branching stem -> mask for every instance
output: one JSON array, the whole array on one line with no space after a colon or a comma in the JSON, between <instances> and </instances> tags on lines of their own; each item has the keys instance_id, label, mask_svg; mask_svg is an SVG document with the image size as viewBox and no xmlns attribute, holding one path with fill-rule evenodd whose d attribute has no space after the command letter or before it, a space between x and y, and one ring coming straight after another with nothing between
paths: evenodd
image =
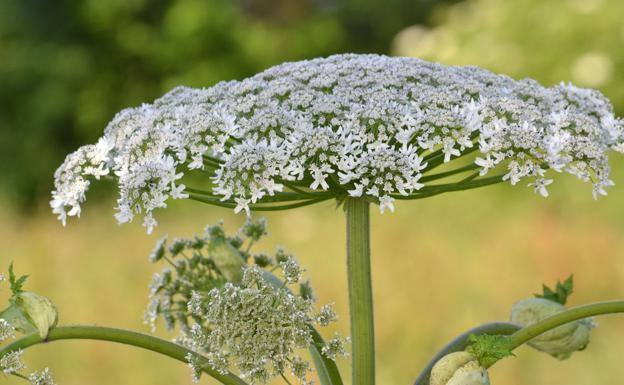
<instances>
[{"instance_id":1,"label":"branching stem","mask_svg":"<svg viewBox=\"0 0 624 385\"><path fill-rule=\"evenodd\" d=\"M196 354L182 346L156 337L126 330L106 327L92 326L66 326L52 329L45 340L40 337L38 333L34 333L26 336L0 349L0 357L17 350L25 349L38 344L62 340L78 339L81 340L95 340L106 341L134 346L162 354L182 362L187 363L187 354ZM242 379L231 373L223 375L210 368L207 361L200 356L196 356L202 361L202 371L215 379L225 385L248 385Z\"/></svg>"},{"instance_id":2,"label":"branching stem","mask_svg":"<svg viewBox=\"0 0 624 385\"><path fill-rule=\"evenodd\" d=\"M624 301L605 301L576 307L544 319L536 323L521 329L510 336L510 349L513 350L534 338L548 331L568 323L594 316L601 315L619 313L624 313Z\"/></svg>"}]
</instances>

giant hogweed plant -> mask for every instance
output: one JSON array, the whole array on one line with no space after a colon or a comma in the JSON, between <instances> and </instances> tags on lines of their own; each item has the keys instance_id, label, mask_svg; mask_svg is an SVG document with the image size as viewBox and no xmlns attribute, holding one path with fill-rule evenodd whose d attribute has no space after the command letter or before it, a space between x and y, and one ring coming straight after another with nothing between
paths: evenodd
<instances>
[{"instance_id":1,"label":"giant hogweed plant","mask_svg":"<svg viewBox=\"0 0 624 385\"><path fill-rule=\"evenodd\" d=\"M301 280L303 271L296 259L281 249L272 254L256 253L252 247L266 233L265 222L250 219L237 234L227 236L221 226L209 226L204 234L191 239L159 240L150 260L168 265L154 280L146 320L151 324L161 318L180 334L172 343L143 333L101 327L56 325L57 311L48 299L22 290L23 281L10 274L12 294L9 308L0 315L1 339L13 337L17 331L28 334L0 349L0 366L4 372L29 379L19 358L22 350L41 342L68 339L97 339L137 346L188 363L196 380L203 373L226 385L262 384L275 378L291 383L310 384L315 377L324 385L341 385L345 383L334 360L350 351L352 385L375 384L375 358L369 239L369 206L393 212L396 200L414 200L501 183L526 184L545 197L556 174L568 173L589 184L596 199L612 185L608 156L611 151L624 152L624 121L615 117L609 101L598 92L563 83L548 89L529 79L518 81L474 67L448 67L415 59L365 55L342 55L280 65L241 81L223 82L206 89L178 87L154 102L117 113L96 144L84 146L68 156L56 173L51 207L62 222L79 214L91 181L108 178L120 187L115 216L121 224L140 216L149 234L157 224L153 213L173 199L185 199L244 212L251 218L252 212L290 209L332 200L345 212L351 339L335 335L326 341L318 330L338 318L329 305L317 307L310 284ZM469 385L489 383L487 369L525 343L562 360L588 345L593 316L624 311L624 301L603 302L567 309L564 304L573 287L571 277L535 297L514 304L509 322L483 324L461 335L436 354L417 379L415 385ZM52 384L49 369L30 375L33 384Z\"/></svg>"}]
</instances>

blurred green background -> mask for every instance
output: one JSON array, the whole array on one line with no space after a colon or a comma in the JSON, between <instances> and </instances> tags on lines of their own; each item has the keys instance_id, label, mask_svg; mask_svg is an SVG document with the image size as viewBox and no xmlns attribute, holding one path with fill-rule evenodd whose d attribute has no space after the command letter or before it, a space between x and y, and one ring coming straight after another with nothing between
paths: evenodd
<instances>
[{"instance_id":1,"label":"blurred green background","mask_svg":"<svg viewBox=\"0 0 624 385\"><path fill-rule=\"evenodd\" d=\"M0 198L1 267L13 259L19 272L32 274L27 288L48 295L59 305L62 322L108 325L148 331L141 321L152 271L156 270L145 259L158 235L187 236L222 218L229 229L235 229L244 219L225 210L190 202L178 202L161 214L156 236L147 236L140 225L117 226L112 216L113 192L110 185L95 188L81 218L64 229L46 209L53 172L66 153L97 138L112 115L121 108L149 101L176 85L208 86L218 81L245 77L274 64L342 52L372 52L420 57L449 64L475 64L519 78L532 77L550 86L562 80L600 89L611 99L620 115L624 113L624 5L622 0L471 0L462 1L400 0L301 0L202 1L198 0L58 0L5 0L0 2ZM564 177L553 185L550 199L542 199L523 186L499 186L398 205L396 214L373 215L373 253L379 384L410 384L431 355L456 334L485 321L506 319L512 303L538 290L540 285L576 273L577 285L572 304L624 297L624 161L616 156L612 161L616 185L609 196L596 202L591 199L590 187ZM60 385L127 383L139 385L189 384L188 368L148 352L103 343L63 342L34 348L25 355L31 370L50 365ZM271 236L263 246L270 250L279 244L294 252L306 267L322 302L334 301L342 317L338 330L348 334L347 300L345 283L343 217L330 204L269 215ZM589 349L562 363L527 349L518 350L518 357L501 362L491 372L492 384L614 384L624 377L621 355L624 350L623 317L601 318Z\"/></svg>"}]
</instances>

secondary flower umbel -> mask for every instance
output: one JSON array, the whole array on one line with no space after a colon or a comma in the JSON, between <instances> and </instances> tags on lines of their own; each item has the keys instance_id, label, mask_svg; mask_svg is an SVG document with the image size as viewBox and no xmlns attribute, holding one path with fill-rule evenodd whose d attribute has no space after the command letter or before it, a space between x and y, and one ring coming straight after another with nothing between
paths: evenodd
<instances>
[{"instance_id":1,"label":"secondary flower umbel","mask_svg":"<svg viewBox=\"0 0 624 385\"><path fill-rule=\"evenodd\" d=\"M611 185L607 155L610 150L624 151L624 123L613 115L611 104L598 92L564 84L547 89L530 79L518 81L474 67L448 67L411 58L394 58L372 55L336 55L327 58L281 64L245 80L225 82L203 89L178 87L153 103L121 111L107 127L103 137L94 145L84 146L69 156L55 174L55 188L51 205L61 220L78 215L91 179L112 175L120 184L116 218L125 223L141 212L148 231L156 224L152 211L166 206L168 198L190 198L239 210L261 209L268 206L291 207L346 196L365 197L379 203L381 210L394 208L394 199L417 199L449 191L478 187L508 179L513 185L527 177L536 191L545 196L551 180L545 171L566 172L593 184L594 196L605 194L605 187ZM180 180L192 170L210 177L204 190L187 188ZM431 175L430 170L474 151L477 155L455 168ZM445 184L429 185L432 180L472 171L467 177ZM483 177L497 168L501 173Z\"/></svg>"},{"instance_id":2,"label":"secondary flower umbel","mask_svg":"<svg viewBox=\"0 0 624 385\"><path fill-rule=\"evenodd\" d=\"M144 320L154 327L157 320L162 317L169 329L179 326L181 334L177 341L195 352L186 357L196 380L207 363L213 369L224 375L233 367L249 384L264 383L277 376L296 378L301 385L310 385L309 376L313 366L302 357L300 350L310 348L330 361L346 354L345 345L349 340L336 335L325 343L316 333L315 327L326 327L338 319L331 305L324 305L317 312L310 284L302 281L303 269L292 255L279 248L274 255L250 252L252 248L266 233L266 220L248 221L235 236L227 236L221 225L207 227L204 235L188 239L176 239L167 247L166 240L159 241L150 257L152 262L164 261L169 266L160 274L155 276L151 288L151 300ZM231 274L235 269L241 274Z\"/></svg>"}]
</instances>

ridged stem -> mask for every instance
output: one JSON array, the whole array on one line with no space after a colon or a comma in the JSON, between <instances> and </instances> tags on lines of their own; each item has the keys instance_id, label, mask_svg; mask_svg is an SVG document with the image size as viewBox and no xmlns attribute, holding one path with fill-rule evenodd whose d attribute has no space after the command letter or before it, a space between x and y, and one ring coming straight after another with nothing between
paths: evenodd
<instances>
[{"instance_id":1,"label":"ridged stem","mask_svg":"<svg viewBox=\"0 0 624 385\"><path fill-rule=\"evenodd\" d=\"M369 203L365 199L346 199L345 205L347 228L347 259L352 348L352 385L375 385L375 360L373 307L370 254L370 232Z\"/></svg>"}]
</instances>

